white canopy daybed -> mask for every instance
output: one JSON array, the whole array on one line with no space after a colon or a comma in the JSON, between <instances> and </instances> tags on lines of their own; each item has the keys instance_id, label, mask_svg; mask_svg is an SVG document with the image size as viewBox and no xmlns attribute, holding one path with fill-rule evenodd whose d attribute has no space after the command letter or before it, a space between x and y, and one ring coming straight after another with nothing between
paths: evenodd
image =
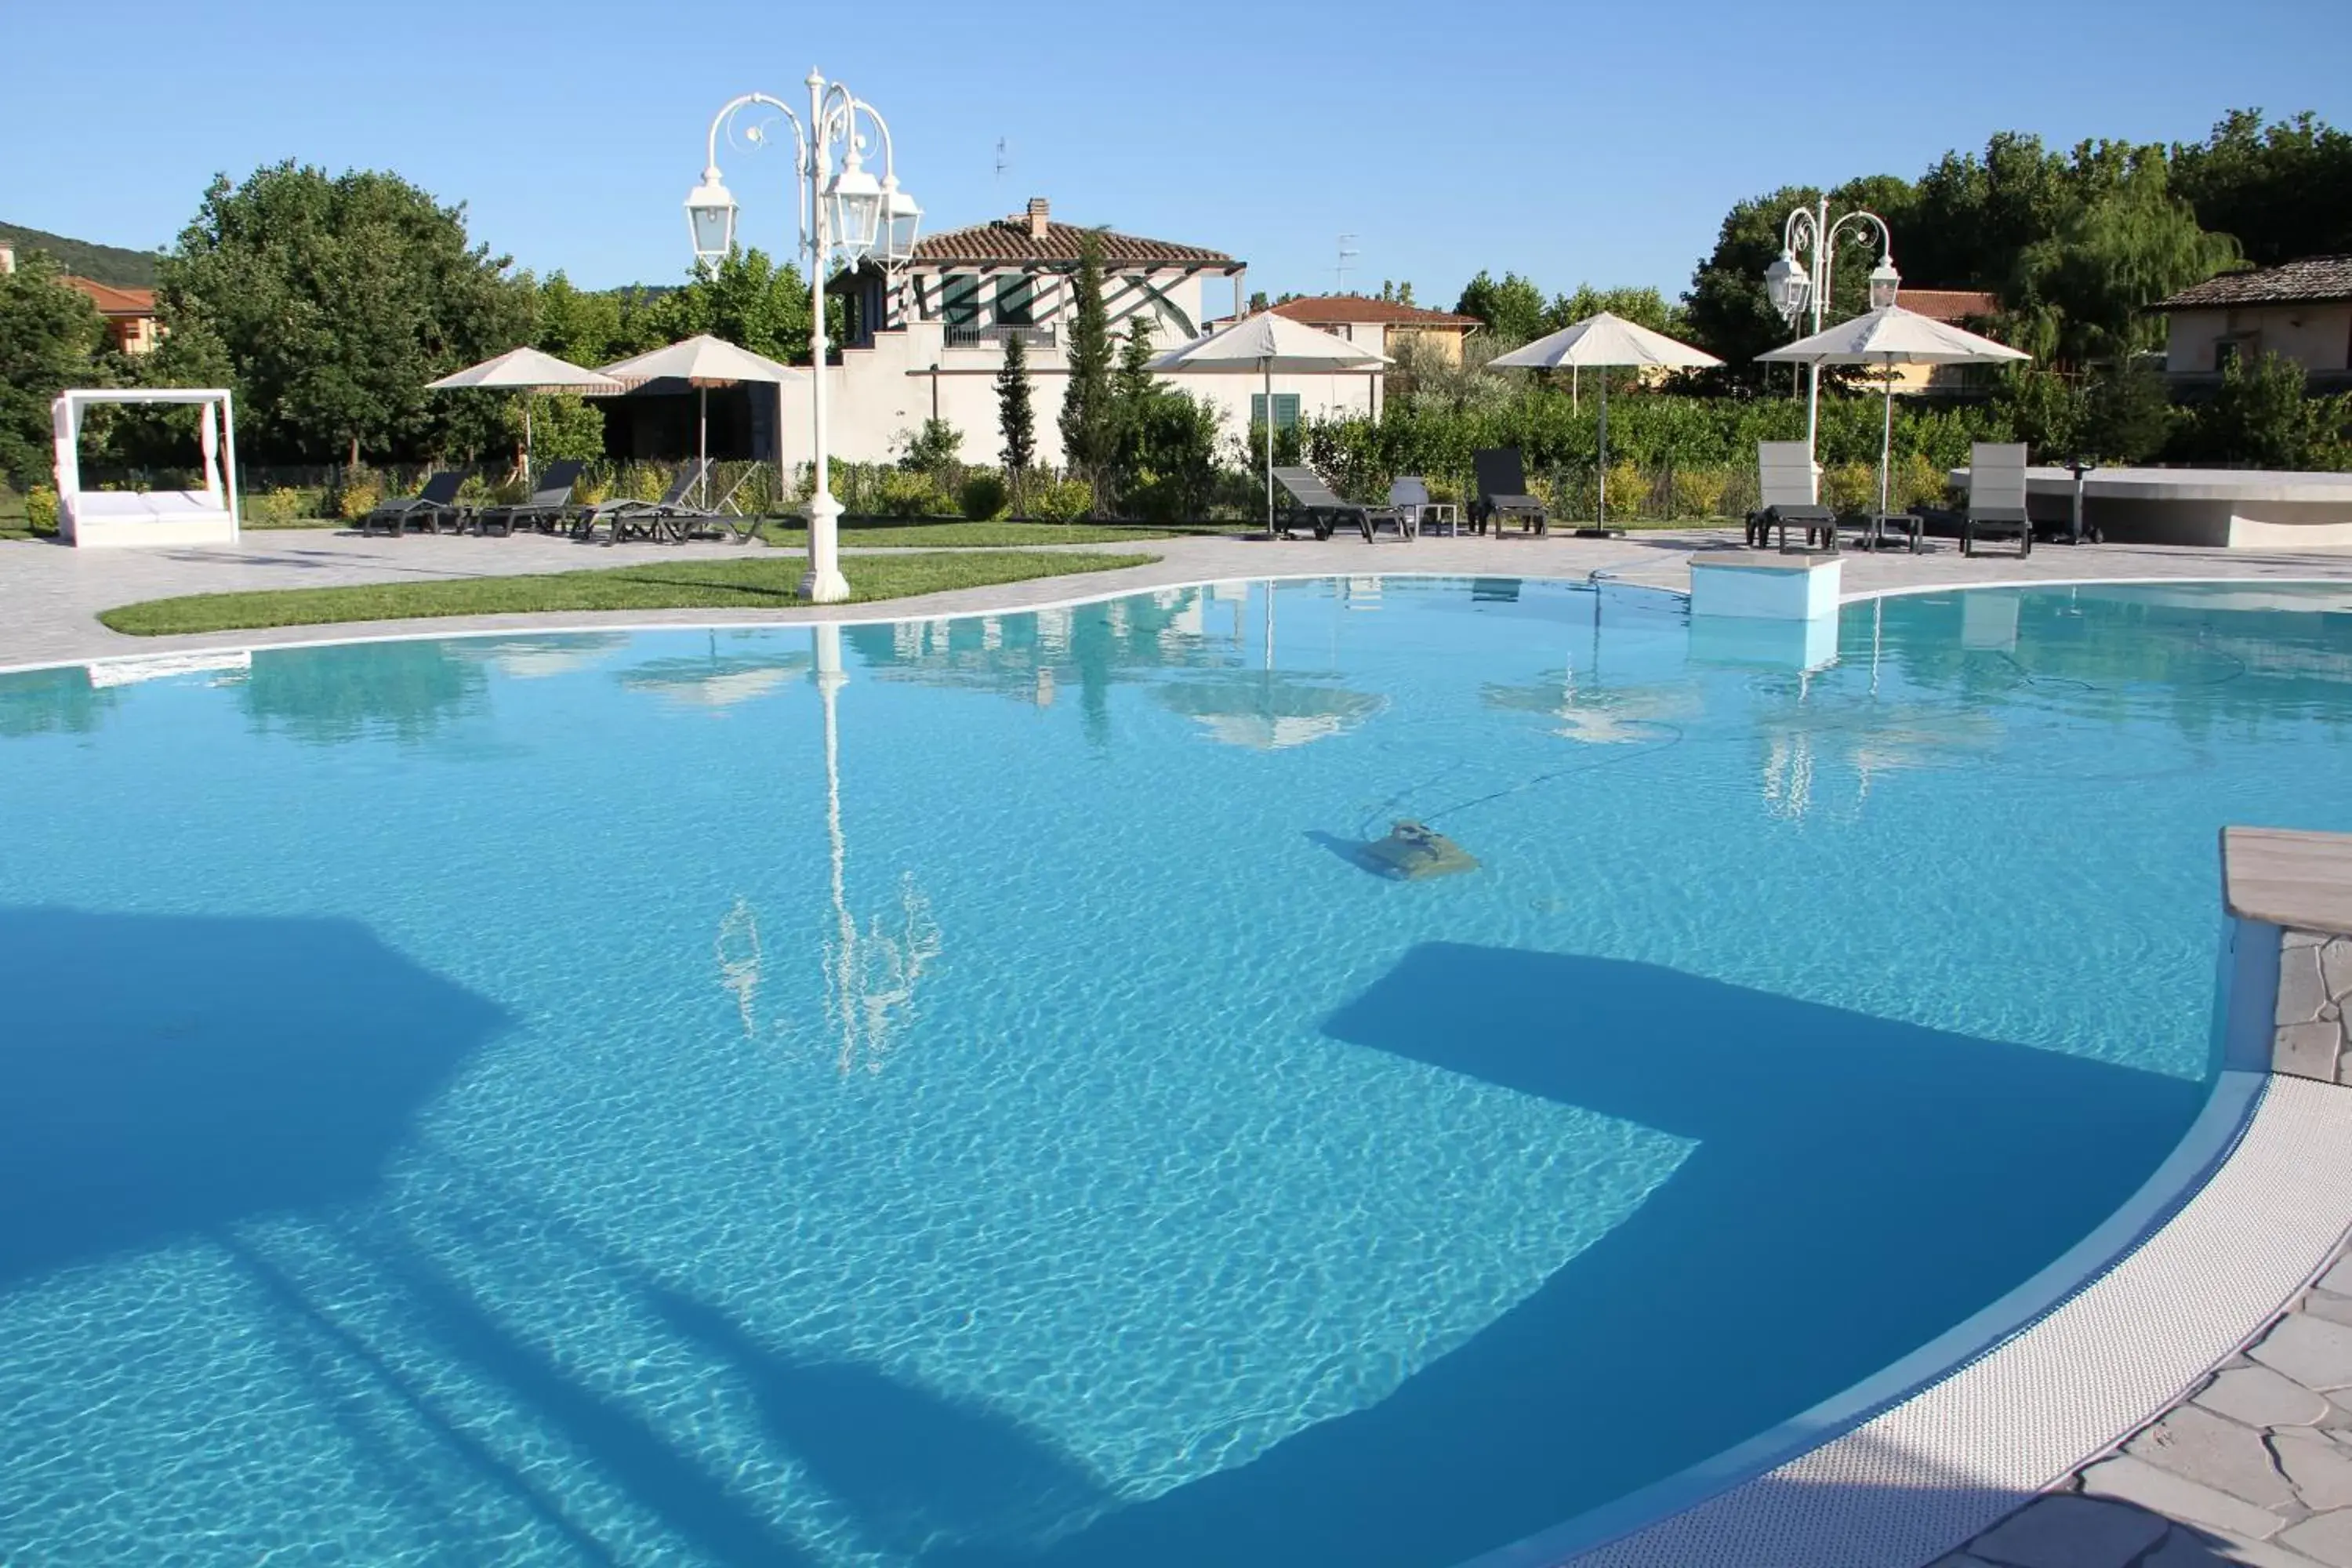
<instances>
[{"instance_id":1,"label":"white canopy daybed","mask_svg":"<svg viewBox=\"0 0 2352 1568\"><path fill-rule=\"evenodd\" d=\"M63 536L79 547L201 544L236 542L239 530L231 394L225 389L68 389L52 403L59 528ZM78 442L85 408L96 403L199 405L203 488L197 490L139 492L85 490L80 486Z\"/></svg>"}]
</instances>

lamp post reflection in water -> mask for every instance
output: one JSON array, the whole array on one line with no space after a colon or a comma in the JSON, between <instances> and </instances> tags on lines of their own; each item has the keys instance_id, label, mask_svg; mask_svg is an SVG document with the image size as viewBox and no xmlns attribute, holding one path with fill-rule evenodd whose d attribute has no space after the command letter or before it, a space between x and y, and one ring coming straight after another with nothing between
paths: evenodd
<instances>
[{"instance_id":1,"label":"lamp post reflection in water","mask_svg":"<svg viewBox=\"0 0 2352 1568\"><path fill-rule=\"evenodd\" d=\"M857 1067L878 1073L898 1028L913 1016L915 989L927 965L940 952L940 935L926 897L917 888L911 871L901 878L898 929L890 931L877 914L862 929L850 910L846 890L846 846L842 816L837 697L847 678L842 660L840 626L824 623L814 627L813 677L822 700L834 931L823 957L828 1014L840 1031L839 1072L845 1076Z\"/></svg>"}]
</instances>

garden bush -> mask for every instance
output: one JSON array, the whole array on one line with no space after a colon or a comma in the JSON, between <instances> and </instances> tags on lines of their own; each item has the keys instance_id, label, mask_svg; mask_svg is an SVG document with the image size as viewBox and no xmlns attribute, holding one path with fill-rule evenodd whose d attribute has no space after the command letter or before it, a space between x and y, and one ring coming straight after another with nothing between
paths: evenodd
<instances>
[{"instance_id":1,"label":"garden bush","mask_svg":"<svg viewBox=\"0 0 2352 1568\"><path fill-rule=\"evenodd\" d=\"M894 468L880 475L872 500L876 512L887 517L906 519L944 515L954 510L934 477L929 473Z\"/></svg>"},{"instance_id":2,"label":"garden bush","mask_svg":"<svg viewBox=\"0 0 2352 1568\"><path fill-rule=\"evenodd\" d=\"M27 528L35 533L53 534L58 531L58 497L53 489L37 486L26 492L25 500Z\"/></svg>"},{"instance_id":3,"label":"garden bush","mask_svg":"<svg viewBox=\"0 0 2352 1568\"><path fill-rule=\"evenodd\" d=\"M297 521L307 515L304 506L306 498L303 492L285 488L276 488L245 497L242 505L242 516L246 521L255 526L282 526Z\"/></svg>"},{"instance_id":4,"label":"garden bush","mask_svg":"<svg viewBox=\"0 0 2352 1568\"><path fill-rule=\"evenodd\" d=\"M1083 480L1066 479L1053 481L1033 480L1030 489L1030 510L1036 518L1044 521L1069 523L1085 517L1091 511L1095 501L1092 488Z\"/></svg>"},{"instance_id":5,"label":"garden bush","mask_svg":"<svg viewBox=\"0 0 2352 1568\"><path fill-rule=\"evenodd\" d=\"M1675 516L1688 518L1707 518L1724 515L1724 502L1730 487L1730 473L1727 468L1717 467L1701 468L1677 468L1672 475L1672 494Z\"/></svg>"},{"instance_id":6,"label":"garden bush","mask_svg":"<svg viewBox=\"0 0 2352 1568\"><path fill-rule=\"evenodd\" d=\"M383 501L384 491L383 477L373 469L362 466L343 470L330 487L327 495L331 516L348 522L362 520Z\"/></svg>"},{"instance_id":7,"label":"garden bush","mask_svg":"<svg viewBox=\"0 0 2352 1568\"><path fill-rule=\"evenodd\" d=\"M967 520L974 521L991 521L1004 514L1008 505L1008 489L1002 476L989 471L979 471L967 477L959 489L958 500L961 511Z\"/></svg>"},{"instance_id":8,"label":"garden bush","mask_svg":"<svg viewBox=\"0 0 2352 1568\"><path fill-rule=\"evenodd\" d=\"M1877 500L1877 476L1874 465L1858 462L1827 464L1822 476L1821 495L1822 502L1841 513L1874 510Z\"/></svg>"}]
</instances>

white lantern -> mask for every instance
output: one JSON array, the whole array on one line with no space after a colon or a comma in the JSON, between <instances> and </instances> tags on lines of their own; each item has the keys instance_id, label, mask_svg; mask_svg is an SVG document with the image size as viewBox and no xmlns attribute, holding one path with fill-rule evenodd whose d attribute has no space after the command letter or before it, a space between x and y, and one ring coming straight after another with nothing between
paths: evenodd
<instances>
[{"instance_id":1,"label":"white lantern","mask_svg":"<svg viewBox=\"0 0 2352 1568\"><path fill-rule=\"evenodd\" d=\"M923 211L911 196L899 188L895 174L889 174L883 182L881 253L886 263L901 263L912 258Z\"/></svg>"},{"instance_id":2,"label":"white lantern","mask_svg":"<svg viewBox=\"0 0 2352 1568\"><path fill-rule=\"evenodd\" d=\"M835 245L852 257L862 256L874 249L880 226L884 199L883 185L865 170L854 146L845 163L826 187L825 197L831 205Z\"/></svg>"},{"instance_id":3,"label":"white lantern","mask_svg":"<svg viewBox=\"0 0 2352 1568\"><path fill-rule=\"evenodd\" d=\"M1810 302L1811 281L1806 270L1789 250L1785 250L1766 270L1764 280L1769 300L1784 320L1793 322Z\"/></svg>"},{"instance_id":4,"label":"white lantern","mask_svg":"<svg viewBox=\"0 0 2352 1568\"><path fill-rule=\"evenodd\" d=\"M1874 310L1884 310L1895 304L1901 277L1891 260L1891 252L1885 255L1869 275L1868 283L1870 306Z\"/></svg>"},{"instance_id":5,"label":"white lantern","mask_svg":"<svg viewBox=\"0 0 2352 1568\"><path fill-rule=\"evenodd\" d=\"M690 192L685 203L692 244L698 261L707 271L713 269L731 252L738 204L723 184L716 165L705 169L701 184Z\"/></svg>"}]
</instances>

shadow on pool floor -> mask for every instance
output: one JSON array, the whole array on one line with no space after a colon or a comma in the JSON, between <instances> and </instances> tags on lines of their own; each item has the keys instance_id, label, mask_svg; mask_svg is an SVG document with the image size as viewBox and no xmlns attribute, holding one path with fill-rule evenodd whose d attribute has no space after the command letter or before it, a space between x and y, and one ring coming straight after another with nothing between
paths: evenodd
<instances>
[{"instance_id":1,"label":"shadow on pool floor","mask_svg":"<svg viewBox=\"0 0 2352 1568\"><path fill-rule=\"evenodd\" d=\"M925 1559L962 1568L1346 1564L1438 1568L1507 1544L1714 1455L1881 1369L2032 1275L2116 1209L2178 1142L2204 1100L2207 1086L2051 1051L1896 1023L1628 962L1447 944L1422 945L1326 1025L1334 1037L1698 1141L1695 1151L1638 1211L1469 1342L1421 1371L1382 1403L1303 1430L1255 1461L1122 1510L1038 1553L962 1551Z\"/></svg>"}]
</instances>

